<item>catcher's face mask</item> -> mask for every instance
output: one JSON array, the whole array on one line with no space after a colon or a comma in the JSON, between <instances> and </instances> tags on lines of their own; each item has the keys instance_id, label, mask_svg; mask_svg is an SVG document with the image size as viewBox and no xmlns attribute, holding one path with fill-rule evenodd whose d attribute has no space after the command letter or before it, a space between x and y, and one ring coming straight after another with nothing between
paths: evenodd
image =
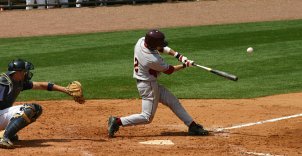
<instances>
[{"instance_id":1,"label":"catcher's face mask","mask_svg":"<svg viewBox=\"0 0 302 156\"><path fill-rule=\"evenodd\" d=\"M34 65L30 62L25 62L25 67L26 71L25 76L25 80L27 81L31 80L32 76L33 78L33 73L29 71L34 69Z\"/></svg>"}]
</instances>

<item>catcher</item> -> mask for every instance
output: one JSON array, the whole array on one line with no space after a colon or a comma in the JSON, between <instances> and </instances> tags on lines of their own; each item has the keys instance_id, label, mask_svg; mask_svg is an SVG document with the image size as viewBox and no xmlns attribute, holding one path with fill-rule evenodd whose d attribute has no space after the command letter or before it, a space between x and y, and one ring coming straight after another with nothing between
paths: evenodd
<instances>
[{"instance_id":1,"label":"catcher","mask_svg":"<svg viewBox=\"0 0 302 156\"><path fill-rule=\"evenodd\" d=\"M20 59L11 61L8 65L8 72L0 74L0 148L14 148L12 141L18 140L17 132L36 120L42 113L42 108L39 104L33 103L27 103L27 104L12 106L21 91L30 90L28 89L40 90L57 91L65 93L73 97L75 101L81 104L85 102L83 95L81 84L77 81L73 81L66 87L61 86L50 82L34 82L30 80L34 74L30 71L34 69L33 64L27 61Z\"/></svg>"}]
</instances>

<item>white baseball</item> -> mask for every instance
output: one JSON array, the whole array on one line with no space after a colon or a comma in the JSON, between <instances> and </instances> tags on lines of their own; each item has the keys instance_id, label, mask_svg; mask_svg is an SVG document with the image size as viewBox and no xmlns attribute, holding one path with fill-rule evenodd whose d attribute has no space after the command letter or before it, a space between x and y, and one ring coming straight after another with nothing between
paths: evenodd
<instances>
[{"instance_id":1,"label":"white baseball","mask_svg":"<svg viewBox=\"0 0 302 156\"><path fill-rule=\"evenodd\" d=\"M247 52L250 53L252 53L254 51L252 47L248 47L250 48L247 48Z\"/></svg>"}]
</instances>

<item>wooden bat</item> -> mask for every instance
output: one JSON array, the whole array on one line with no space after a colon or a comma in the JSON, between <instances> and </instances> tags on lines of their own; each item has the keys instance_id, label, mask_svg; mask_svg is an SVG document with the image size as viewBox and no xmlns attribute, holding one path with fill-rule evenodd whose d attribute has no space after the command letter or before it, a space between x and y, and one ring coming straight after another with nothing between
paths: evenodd
<instances>
[{"instance_id":1,"label":"wooden bat","mask_svg":"<svg viewBox=\"0 0 302 156\"><path fill-rule=\"evenodd\" d=\"M233 81L237 81L238 79L238 77L234 75L221 71L213 69L211 69L211 68L196 64L197 63L193 63L193 66L195 66L210 72L215 74L219 76L221 76L228 79Z\"/></svg>"}]
</instances>

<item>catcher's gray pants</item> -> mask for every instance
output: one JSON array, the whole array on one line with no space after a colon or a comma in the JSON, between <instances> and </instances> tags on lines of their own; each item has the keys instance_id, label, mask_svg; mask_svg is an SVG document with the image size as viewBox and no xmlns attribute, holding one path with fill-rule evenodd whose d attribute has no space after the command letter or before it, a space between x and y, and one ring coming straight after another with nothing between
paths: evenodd
<instances>
[{"instance_id":1,"label":"catcher's gray pants","mask_svg":"<svg viewBox=\"0 0 302 156\"><path fill-rule=\"evenodd\" d=\"M21 113L21 107L24 105L16 105L18 106L14 106L1 110L0 111L0 132L1 130L5 130L5 129L8 124L10 120L15 114L20 113Z\"/></svg>"},{"instance_id":2,"label":"catcher's gray pants","mask_svg":"<svg viewBox=\"0 0 302 156\"><path fill-rule=\"evenodd\" d=\"M134 114L129 116L123 117L120 118L123 125L124 126L132 125L147 124L151 122L155 114L158 105L158 101L169 107L179 119L183 121L187 126L189 126L193 120L180 103L178 99L168 90L163 86L158 84L157 81L147 81L137 80L137 86L139 93L142 98L142 112L139 114Z\"/></svg>"}]
</instances>

